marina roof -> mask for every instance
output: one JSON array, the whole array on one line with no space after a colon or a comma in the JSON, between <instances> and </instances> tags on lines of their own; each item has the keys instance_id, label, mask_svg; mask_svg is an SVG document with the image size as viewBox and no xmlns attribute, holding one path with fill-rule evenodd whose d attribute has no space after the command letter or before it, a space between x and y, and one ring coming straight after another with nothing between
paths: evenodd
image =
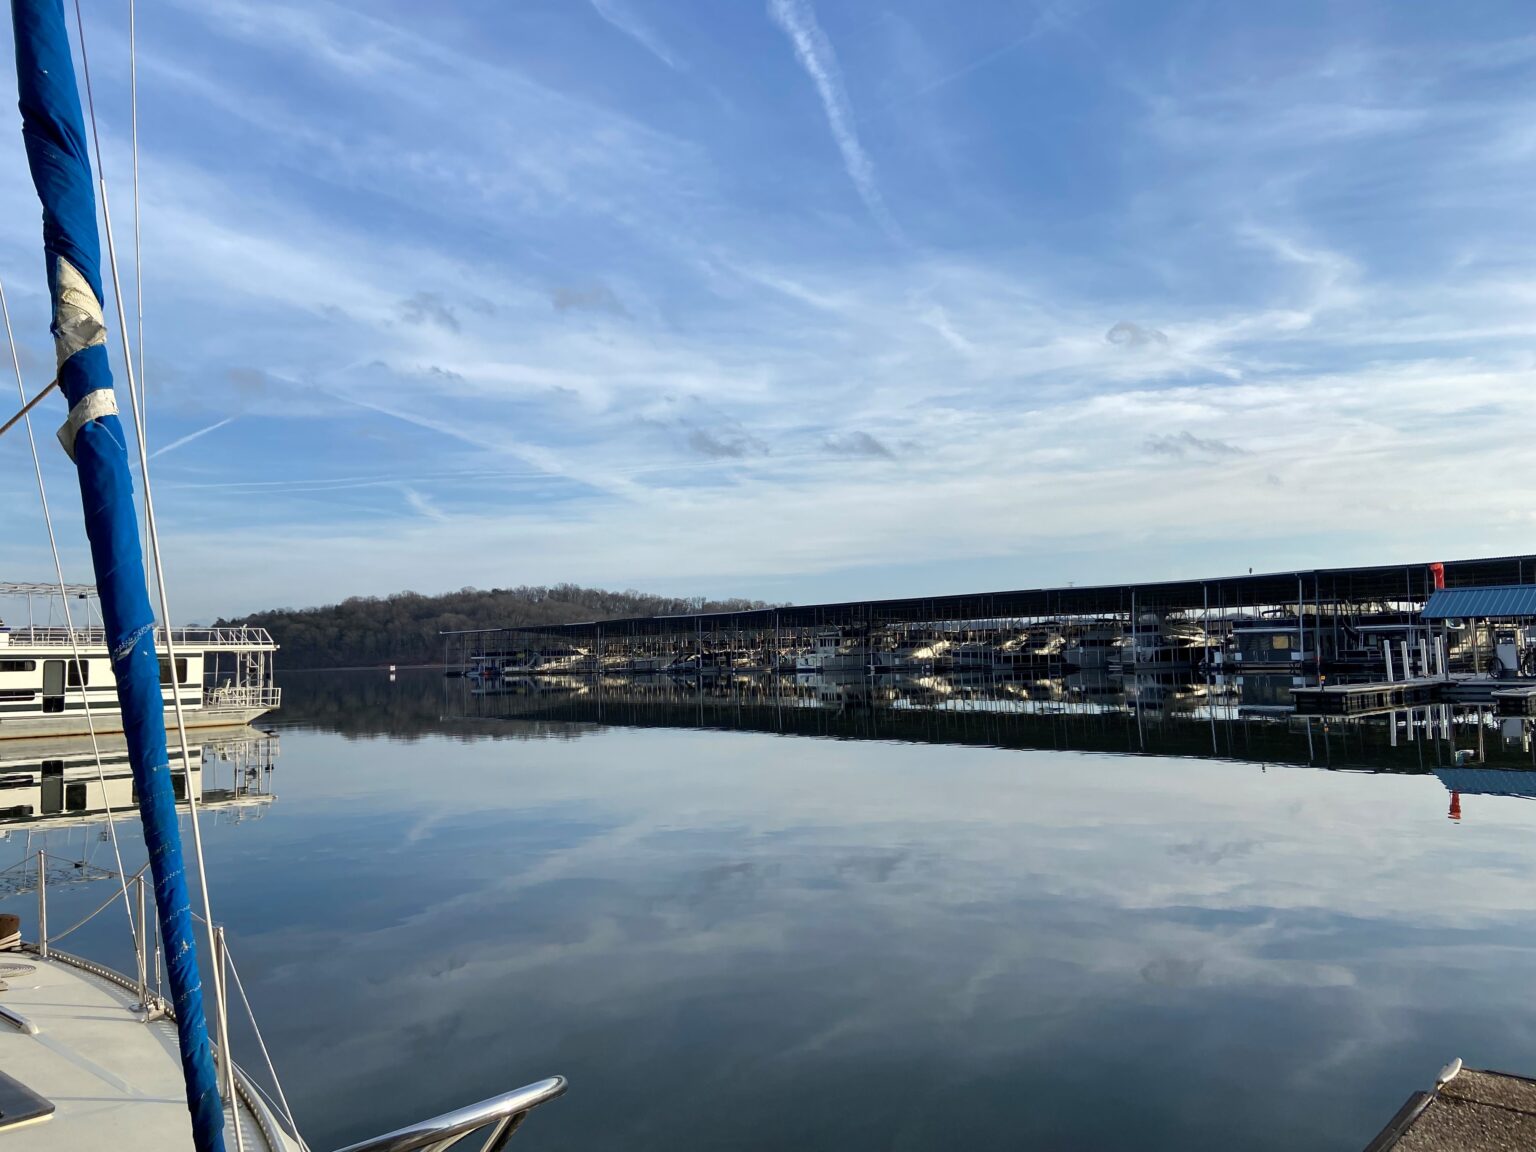
<instances>
[{"instance_id":1,"label":"marina roof","mask_svg":"<svg viewBox=\"0 0 1536 1152\"><path fill-rule=\"evenodd\" d=\"M1425 620L1464 618L1501 618L1536 617L1536 585L1519 584L1472 588L1449 588L1436 591L1424 608L1422 615Z\"/></svg>"},{"instance_id":2,"label":"marina roof","mask_svg":"<svg viewBox=\"0 0 1536 1152\"><path fill-rule=\"evenodd\" d=\"M1429 561L1417 563L1301 570L1210 578L1094 586L1072 586L807 605L678 616L626 618L566 625L534 625L510 630L569 636L675 633L679 628L720 629L845 626L877 621L888 624L1124 614L1132 608L1193 611L1208 608L1213 615L1270 606L1382 603L1427 601L1435 589ZM1536 579L1536 555L1520 555L1443 562L1445 582L1452 587L1520 585Z\"/></svg>"},{"instance_id":3,"label":"marina roof","mask_svg":"<svg viewBox=\"0 0 1536 1152\"><path fill-rule=\"evenodd\" d=\"M0 596L27 595L44 595L57 594L60 589L59 583L35 582L0 582ZM83 598L97 595L96 585L84 584L64 584L64 589L67 595Z\"/></svg>"}]
</instances>

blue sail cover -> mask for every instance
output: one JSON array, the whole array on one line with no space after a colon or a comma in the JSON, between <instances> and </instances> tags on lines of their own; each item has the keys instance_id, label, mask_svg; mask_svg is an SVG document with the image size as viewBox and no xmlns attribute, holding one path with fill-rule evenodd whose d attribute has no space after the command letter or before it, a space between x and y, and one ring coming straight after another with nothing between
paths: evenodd
<instances>
[{"instance_id":1,"label":"blue sail cover","mask_svg":"<svg viewBox=\"0 0 1536 1152\"><path fill-rule=\"evenodd\" d=\"M105 338L99 243L90 164L62 0L11 0L24 141L32 176L42 203L44 242L60 387L71 408L71 421L59 435L77 465L88 535L154 883L157 910L175 1011L195 1145L199 1152L223 1152L223 1115L205 1020L195 938L168 759L158 658L154 646L154 615L148 598L124 433L117 416Z\"/></svg>"}]
</instances>

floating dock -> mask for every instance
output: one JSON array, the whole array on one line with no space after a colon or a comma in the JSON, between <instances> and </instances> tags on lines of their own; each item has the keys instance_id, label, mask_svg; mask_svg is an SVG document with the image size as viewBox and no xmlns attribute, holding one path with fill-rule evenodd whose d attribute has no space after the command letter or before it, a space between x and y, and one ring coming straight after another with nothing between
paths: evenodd
<instances>
[{"instance_id":1,"label":"floating dock","mask_svg":"<svg viewBox=\"0 0 1536 1152\"><path fill-rule=\"evenodd\" d=\"M1461 1069L1436 1091L1415 1093L1368 1146L1364 1152L1511 1152L1536 1148L1536 1080L1495 1072Z\"/></svg>"},{"instance_id":2,"label":"floating dock","mask_svg":"<svg viewBox=\"0 0 1536 1152\"><path fill-rule=\"evenodd\" d=\"M1440 701L1448 682L1440 678L1416 678L1407 680L1333 684L1292 688L1291 693L1297 714L1308 715L1349 716L1419 707Z\"/></svg>"},{"instance_id":3,"label":"floating dock","mask_svg":"<svg viewBox=\"0 0 1536 1152\"><path fill-rule=\"evenodd\" d=\"M1536 684L1522 684L1517 686L1494 689L1491 693L1492 701L1498 714L1502 716L1523 716L1536 715Z\"/></svg>"}]
</instances>

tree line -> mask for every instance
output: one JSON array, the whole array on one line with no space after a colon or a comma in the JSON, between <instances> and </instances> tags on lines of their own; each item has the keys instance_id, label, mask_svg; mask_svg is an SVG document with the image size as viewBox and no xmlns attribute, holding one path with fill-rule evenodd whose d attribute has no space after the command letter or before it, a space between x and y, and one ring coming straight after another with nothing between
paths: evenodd
<instances>
[{"instance_id":1,"label":"tree line","mask_svg":"<svg viewBox=\"0 0 1536 1152\"><path fill-rule=\"evenodd\" d=\"M478 628L523 627L639 616L760 609L773 606L759 600L664 597L632 590L618 592L563 583L550 586L521 586L486 590L467 588L433 597L407 591L384 597L354 597L337 604L311 608L267 610L236 619L219 619L217 626L254 626L266 628L281 647L278 668L302 669L438 663L444 656L443 632Z\"/></svg>"}]
</instances>

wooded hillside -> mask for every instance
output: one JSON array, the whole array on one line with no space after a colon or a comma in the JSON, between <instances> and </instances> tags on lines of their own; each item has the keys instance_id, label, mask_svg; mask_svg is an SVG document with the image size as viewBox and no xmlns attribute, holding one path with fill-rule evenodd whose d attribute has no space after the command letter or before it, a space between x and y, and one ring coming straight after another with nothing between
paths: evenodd
<instances>
[{"instance_id":1,"label":"wooded hillside","mask_svg":"<svg viewBox=\"0 0 1536 1152\"><path fill-rule=\"evenodd\" d=\"M617 592L561 584L482 590L468 588L436 597L404 592L386 597L355 597L335 605L304 609L278 609L216 622L220 625L249 625L267 628L281 647L277 667L291 669L434 663L444 658L441 632L476 628L509 627L703 611L735 611L769 606L760 601L687 599L657 596L634 591Z\"/></svg>"}]
</instances>

